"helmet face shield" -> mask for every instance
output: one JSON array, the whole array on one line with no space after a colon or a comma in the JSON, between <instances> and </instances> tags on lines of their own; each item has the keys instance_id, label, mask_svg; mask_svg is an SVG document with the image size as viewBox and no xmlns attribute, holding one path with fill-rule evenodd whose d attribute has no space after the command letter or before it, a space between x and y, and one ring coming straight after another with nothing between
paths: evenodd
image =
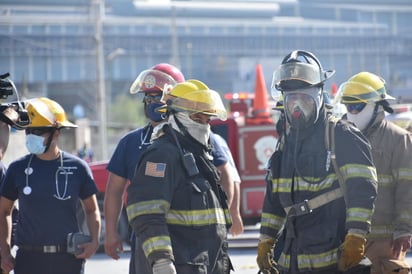
<instances>
[{"instance_id":1,"label":"helmet face shield","mask_svg":"<svg viewBox=\"0 0 412 274\"><path fill-rule=\"evenodd\" d=\"M227 115L226 110L220 96L216 91L212 90L198 90L189 92L181 97L176 97L169 100L168 106L176 111L181 111L195 113L202 113L208 115L213 119L214 117L221 120L227 120Z\"/></svg>"},{"instance_id":2,"label":"helmet face shield","mask_svg":"<svg viewBox=\"0 0 412 274\"><path fill-rule=\"evenodd\" d=\"M321 73L318 67L311 64L294 62L292 63L287 63L280 65L278 69L274 72L272 80L271 89L273 94L274 90L289 90L297 88L302 88L319 84L324 80L320 78Z\"/></svg>"},{"instance_id":3,"label":"helmet face shield","mask_svg":"<svg viewBox=\"0 0 412 274\"><path fill-rule=\"evenodd\" d=\"M322 89L318 87L311 87L313 88L292 91L285 93L284 107L287 119L291 126L295 128L304 128L308 127L312 125L317 121L322 103Z\"/></svg>"},{"instance_id":4,"label":"helmet face shield","mask_svg":"<svg viewBox=\"0 0 412 274\"><path fill-rule=\"evenodd\" d=\"M140 73L133 83L130 88L130 94L142 93L157 92L162 92L166 90L170 89L176 85L177 83L173 77L168 74L158 70L150 69L149 70L145 70Z\"/></svg>"}]
</instances>

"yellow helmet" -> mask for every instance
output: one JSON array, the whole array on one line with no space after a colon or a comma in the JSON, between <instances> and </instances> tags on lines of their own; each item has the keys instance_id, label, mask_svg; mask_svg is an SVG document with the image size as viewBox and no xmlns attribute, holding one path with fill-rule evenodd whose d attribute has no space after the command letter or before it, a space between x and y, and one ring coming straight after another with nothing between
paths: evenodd
<instances>
[{"instance_id":1,"label":"yellow helmet","mask_svg":"<svg viewBox=\"0 0 412 274\"><path fill-rule=\"evenodd\" d=\"M25 107L28 113L30 121L29 127L52 127L59 128L68 127L73 128L78 126L68 121L64 110L61 105L54 101L50 99L43 97L39 98L30 99L25 102Z\"/></svg>"},{"instance_id":2,"label":"yellow helmet","mask_svg":"<svg viewBox=\"0 0 412 274\"><path fill-rule=\"evenodd\" d=\"M339 86L338 93L337 97L335 98L335 102L339 102L344 104L359 103L374 103L385 100L390 99L395 99L395 98L387 94L384 80L378 76L372 73L368 72L361 72L351 77L348 81L343 83Z\"/></svg>"},{"instance_id":3,"label":"yellow helmet","mask_svg":"<svg viewBox=\"0 0 412 274\"><path fill-rule=\"evenodd\" d=\"M201 113L217 117L222 120L226 120L227 116L226 110L219 93L208 88L207 85L200 81L192 79L178 84L169 92L164 94L163 100L167 104L159 109L160 112L165 112L166 108L170 110Z\"/></svg>"}]
</instances>

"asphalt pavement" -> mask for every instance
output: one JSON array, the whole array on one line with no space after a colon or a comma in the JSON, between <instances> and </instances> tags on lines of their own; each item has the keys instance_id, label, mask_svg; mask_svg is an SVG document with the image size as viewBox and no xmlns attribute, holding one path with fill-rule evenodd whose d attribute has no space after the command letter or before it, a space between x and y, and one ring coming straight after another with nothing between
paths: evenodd
<instances>
[{"instance_id":1,"label":"asphalt pavement","mask_svg":"<svg viewBox=\"0 0 412 274\"><path fill-rule=\"evenodd\" d=\"M229 253L235 269L234 274L256 274L258 270L256 263L256 252L258 236L258 225L254 226L250 226L246 227L245 232L237 237L233 237L229 235ZM117 261L112 259L103 253L98 253L86 262L85 274L111 274L115 273L122 274L128 274L130 253L130 249L126 244L125 246L126 251L121 254L121 258ZM412 251L407 256L407 262L412 266Z\"/></svg>"}]
</instances>

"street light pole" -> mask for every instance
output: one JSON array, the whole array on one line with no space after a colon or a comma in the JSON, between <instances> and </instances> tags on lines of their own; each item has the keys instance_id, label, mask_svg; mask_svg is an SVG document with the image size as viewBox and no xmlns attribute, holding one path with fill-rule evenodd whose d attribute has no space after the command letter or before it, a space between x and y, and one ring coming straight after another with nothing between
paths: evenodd
<instances>
[{"instance_id":1,"label":"street light pole","mask_svg":"<svg viewBox=\"0 0 412 274\"><path fill-rule=\"evenodd\" d=\"M98 124L99 140L99 144L101 155L101 160L106 160L108 157L107 125L106 97L105 82L105 66L104 62L105 60L103 43L102 26L102 19L104 15L104 0L92 0L95 16L95 25L96 31L95 31L97 66L97 81L98 87L97 100L99 112L98 118L99 122Z\"/></svg>"},{"instance_id":2,"label":"street light pole","mask_svg":"<svg viewBox=\"0 0 412 274\"><path fill-rule=\"evenodd\" d=\"M108 54L107 54L106 58L107 64L106 62L107 68L107 86L106 84L107 90L108 103L107 106L108 106L107 113L107 121L110 128L110 123L112 122L111 117L112 103L113 105L112 94L112 86L113 74L112 63L114 59L121 55L123 55L127 52L122 48L117 48Z\"/></svg>"}]
</instances>

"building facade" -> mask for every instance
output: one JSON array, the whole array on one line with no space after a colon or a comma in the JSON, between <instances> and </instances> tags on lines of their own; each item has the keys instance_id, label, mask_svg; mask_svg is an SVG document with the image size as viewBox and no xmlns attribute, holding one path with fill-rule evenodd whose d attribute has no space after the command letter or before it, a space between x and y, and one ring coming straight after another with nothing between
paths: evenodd
<instances>
[{"instance_id":1,"label":"building facade","mask_svg":"<svg viewBox=\"0 0 412 274\"><path fill-rule=\"evenodd\" d=\"M262 64L268 88L273 71L287 53L295 49L310 50L319 57L325 69L336 69L336 74L328 84L339 84L353 74L365 70L373 72L387 80L391 94L403 102L412 101L412 96L409 91L412 87L412 31L409 26L412 10L411 0L348 0L343 2L335 0L213 1L164 1L160 4L142 0L68 0L64 1L38 0L1 0L0 5L0 73L9 71L24 97L45 95L59 101L72 117L74 106L82 106L84 115L94 121L107 122L100 110L102 100L108 103L119 94L127 93L130 85L140 71L160 62L170 62L180 67L187 78L201 79L213 89L223 92L253 91L255 63Z\"/></svg>"}]
</instances>

